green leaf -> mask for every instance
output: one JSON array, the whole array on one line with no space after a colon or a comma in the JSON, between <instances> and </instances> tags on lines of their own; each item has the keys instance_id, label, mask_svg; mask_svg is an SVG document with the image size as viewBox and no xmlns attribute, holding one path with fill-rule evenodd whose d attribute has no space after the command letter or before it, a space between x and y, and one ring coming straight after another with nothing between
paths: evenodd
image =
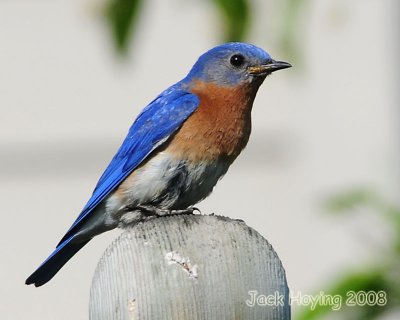
<instances>
[{"instance_id":1,"label":"green leaf","mask_svg":"<svg viewBox=\"0 0 400 320\"><path fill-rule=\"evenodd\" d=\"M117 51L121 54L126 54L127 52L129 42L133 28L138 16L142 2L142 0L109 0L106 6L105 11L105 16L110 27Z\"/></svg>"},{"instance_id":2,"label":"green leaf","mask_svg":"<svg viewBox=\"0 0 400 320\"><path fill-rule=\"evenodd\" d=\"M308 309L301 312L296 318L298 320L306 320L321 319L325 316L331 313L336 313L340 319L350 319L354 320L377 319L378 315L385 313L391 306L390 298L393 293L393 289L386 277L386 269L378 269L366 272L348 275L340 280L328 290L324 291L326 295L341 296L342 300L342 304L340 309L336 311L333 311L330 305L323 305L319 304L314 310ZM366 305L360 306L362 305L349 306L345 303L349 301L349 292L356 292L354 293L365 292L367 293L371 291L377 293L381 291L385 292L387 303L383 306L376 305L370 306Z\"/></svg>"},{"instance_id":3,"label":"green leaf","mask_svg":"<svg viewBox=\"0 0 400 320\"><path fill-rule=\"evenodd\" d=\"M308 0L285 0L283 12L281 19L282 23L277 29L280 49L293 61L296 62L297 67L301 66L301 63L303 59L302 55L302 51L304 48L304 43L301 41L304 40L304 30L307 25L307 20L305 22L303 13L307 12L307 5L311 2Z\"/></svg>"},{"instance_id":4,"label":"green leaf","mask_svg":"<svg viewBox=\"0 0 400 320\"><path fill-rule=\"evenodd\" d=\"M219 10L221 14L223 20L226 27L225 34L225 41L241 41L245 38L249 25L249 4L247 0L213 0Z\"/></svg>"},{"instance_id":5,"label":"green leaf","mask_svg":"<svg viewBox=\"0 0 400 320\"><path fill-rule=\"evenodd\" d=\"M331 198L327 203L328 209L333 212L342 212L353 209L358 206L363 205L370 205L376 201L376 196L370 191L366 189L356 189L351 191L343 193Z\"/></svg>"}]
</instances>

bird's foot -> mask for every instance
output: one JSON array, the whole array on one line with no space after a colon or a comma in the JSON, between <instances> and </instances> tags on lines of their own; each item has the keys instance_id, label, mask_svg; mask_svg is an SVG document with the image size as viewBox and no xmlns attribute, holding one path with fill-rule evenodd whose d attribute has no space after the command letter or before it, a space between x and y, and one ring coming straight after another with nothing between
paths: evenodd
<instances>
[{"instance_id":1,"label":"bird's foot","mask_svg":"<svg viewBox=\"0 0 400 320\"><path fill-rule=\"evenodd\" d=\"M118 217L114 218L118 220L118 225L120 228L124 228L135 225L142 222L158 217L172 215L193 214L195 210L201 213L198 208L192 207L185 209L181 210L177 210L163 209L155 206L143 205L138 206L129 206L125 207Z\"/></svg>"},{"instance_id":2,"label":"bird's foot","mask_svg":"<svg viewBox=\"0 0 400 320\"><path fill-rule=\"evenodd\" d=\"M136 207L136 208L140 210L145 214L149 216L159 216L172 215L193 214L195 210L201 213L201 212L198 208L194 207L190 207L185 209L178 210L164 209L153 206L140 205Z\"/></svg>"},{"instance_id":3,"label":"bird's foot","mask_svg":"<svg viewBox=\"0 0 400 320\"><path fill-rule=\"evenodd\" d=\"M148 216L159 216L168 215L170 210L166 209L164 209L154 206L142 205L140 205L135 207L135 209L137 209L141 211L144 214Z\"/></svg>"},{"instance_id":4,"label":"bird's foot","mask_svg":"<svg viewBox=\"0 0 400 320\"><path fill-rule=\"evenodd\" d=\"M201 214L201 211L196 207L190 207L185 209L179 210L170 210L170 215L175 215L190 214L194 214L194 211L199 211L197 212Z\"/></svg>"}]
</instances>

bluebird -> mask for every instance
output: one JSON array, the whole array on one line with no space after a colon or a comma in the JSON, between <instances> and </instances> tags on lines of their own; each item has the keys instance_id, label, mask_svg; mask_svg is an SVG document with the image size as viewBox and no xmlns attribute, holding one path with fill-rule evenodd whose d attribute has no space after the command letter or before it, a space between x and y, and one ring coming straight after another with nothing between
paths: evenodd
<instances>
[{"instance_id":1,"label":"bluebird","mask_svg":"<svg viewBox=\"0 0 400 320\"><path fill-rule=\"evenodd\" d=\"M99 180L90 199L50 256L27 278L26 283L40 286L48 282L64 265L74 255L96 235L117 227L123 228L155 216L193 212L193 206L210 194L216 184L224 175L248 142L251 130L251 110L258 89L268 75L275 71L291 67L287 62L273 60L267 52L253 45L235 42L223 44L213 48L202 55L194 65L186 77L164 91L141 112L134 122L121 146Z\"/></svg>"}]
</instances>

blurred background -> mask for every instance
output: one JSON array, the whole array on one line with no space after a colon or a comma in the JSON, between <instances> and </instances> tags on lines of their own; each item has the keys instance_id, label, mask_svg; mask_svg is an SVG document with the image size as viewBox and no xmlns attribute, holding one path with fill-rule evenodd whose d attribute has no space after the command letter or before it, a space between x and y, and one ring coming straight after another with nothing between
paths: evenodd
<instances>
[{"instance_id":1,"label":"blurred background","mask_svg":"<svg viewBox=\"0 0 400 320\"><path fill-rule=\"evenodd\" d=\"M29 1L1 0L0 5L0 181L1 212L0 319L86 319L92 274L103 251L120 232L116 230L97 237L72 259L52 281L38 289L24 285L25 279L49 254L86 203L99 177L121 143L130 125L141 109L165 88L184 77L199 55L213 46L228 40L241 40L253 43L267 50L274 58L291 62L294 67L269 77L259 91L253 111L253 132L248 146L210 197L198 205L204 213L214 213L244 220L259 232L274 246L286 270L289 287L293 294L313 295L321 293L346 295L348 291L386 291L386 306L345 306L334 312L327 306L310 307L293 305L293 319L400 319L400 304L399 99L399 3L395 0L202 0L135 0L47 0Z\"/></svg>"}]
</instances>

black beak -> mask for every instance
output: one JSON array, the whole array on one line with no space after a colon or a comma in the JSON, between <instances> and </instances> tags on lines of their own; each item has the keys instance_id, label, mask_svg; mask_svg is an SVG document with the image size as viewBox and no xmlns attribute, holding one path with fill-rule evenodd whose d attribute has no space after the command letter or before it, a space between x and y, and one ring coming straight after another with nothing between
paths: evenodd
<instances>
[{"instance_id":1,"label":"black beak","mask_svg":"<svg viewBox=\"0 0 400 320\"><path fill-rule=\"evenodd\" d=\"M282 61L276 61L271 59L268 63L260 65L252 66L249 67L248 70L250 74L256 76L260 76L267 75L275 71L292 67L292 65L286 62Z\"/></svg>"}]
</instances>

